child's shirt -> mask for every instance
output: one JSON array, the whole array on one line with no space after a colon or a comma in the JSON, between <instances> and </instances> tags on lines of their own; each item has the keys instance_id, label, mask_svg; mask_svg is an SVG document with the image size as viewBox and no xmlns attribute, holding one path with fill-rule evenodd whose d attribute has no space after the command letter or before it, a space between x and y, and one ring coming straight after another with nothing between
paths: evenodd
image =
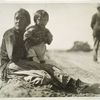
<instances>
[{"instance_id":1,"label":"child's shirt","mask_svg":"<svg viewBox=\"0 0 100 100\"><path fill-rule=\"evenodd\" d=\"M53 37L49 30L46 28L42 28L36 25L35 25L33 26L32 26L28 28L27 29L25 33L24 32L24 37L25 45L27 48L31 48L30 47L38 45L42 43L43 42L46 44L51 44L51 43L53 39Z\"/></svg>"}]
</instances>

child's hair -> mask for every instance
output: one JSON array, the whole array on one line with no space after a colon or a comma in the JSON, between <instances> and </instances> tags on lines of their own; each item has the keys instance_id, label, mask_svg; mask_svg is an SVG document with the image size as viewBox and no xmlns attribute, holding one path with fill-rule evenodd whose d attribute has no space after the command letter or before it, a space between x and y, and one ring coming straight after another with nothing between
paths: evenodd
<instances>
[{"instance_id":1,"label":"child's hair","mask_svg":"<svg viewBox=\"0 0 100 100\"><path fill-rule=\"evenodd\" d=\"M47 18L47 22L49 20L49 16L47 12L43 10L40 10L36 11L36 12L34 16L34 23L35 21L35 24L38 17L42 17L45 18L43 17Z\"/></svg>"}]
</instances>

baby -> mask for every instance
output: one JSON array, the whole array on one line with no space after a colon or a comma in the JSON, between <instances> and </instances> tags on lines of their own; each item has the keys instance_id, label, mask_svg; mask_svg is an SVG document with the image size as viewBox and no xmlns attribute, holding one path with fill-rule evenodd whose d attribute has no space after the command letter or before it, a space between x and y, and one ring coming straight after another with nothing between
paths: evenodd
<instances>
[{"instance_id":1,"label":"baby","mask_svg":"<svg viewBox=\"0 0 100 100\"><path fill-rule=\"evenodd\" d=\"M45 27L49 19L49 16L47 12L43 10L39 10L35 13L34 18L35 25L31 26L28 28L27 28L25 33L24 34L25 47L27 51L28 55L27 56L28 58L39 63L45 63L45 59L44 58L46 50L46 44L50 45L53 39L53 37L49 30Z\"/></svg>"}]
</instances>

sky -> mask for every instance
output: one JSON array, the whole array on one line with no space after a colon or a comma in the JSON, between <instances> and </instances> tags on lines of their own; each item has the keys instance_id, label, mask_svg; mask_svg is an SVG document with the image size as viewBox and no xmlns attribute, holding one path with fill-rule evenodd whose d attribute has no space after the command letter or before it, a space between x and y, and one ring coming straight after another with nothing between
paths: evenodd
<instances>
[{"instance_id":1,"label":"sky","mask_svg":"<svg viewBox=\"0 0 100 100\"><path fill-rule=\"evenodd\" d=\"M92 15L97 12L97 8L96 10L97 4L95 3L37 3L24 3L26 4L20 3L14 3L10 4L3 3L5 4L0 4L0 46L1 44L2 38L5 31L14 26L14 16L15 12L21 8L28 10L31 16L31 24L34 25L33 17L35 12L38 10L42 9L47 11L49 15L49 21L46 27L48 28L53 35L53 42L50 44L52 45L47 45L47 49L58 49L65 50L71 48L73 45L74 41L80 41L87 42L90 44L91 48L93 47L93 43L92 30L90 26Z\"/></svg>"}]
</instances>

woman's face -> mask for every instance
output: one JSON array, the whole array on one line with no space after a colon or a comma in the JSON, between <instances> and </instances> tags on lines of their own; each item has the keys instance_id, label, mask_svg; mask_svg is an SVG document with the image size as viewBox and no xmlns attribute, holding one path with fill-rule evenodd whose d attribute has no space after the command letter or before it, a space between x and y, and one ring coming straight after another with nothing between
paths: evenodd
<instances>
[{"instance_id":1,"label":"woman's face","mask_svg":"<svg viewBox=\"0 0 100 100\"><path fill-rule=\"evenodd\" d=\"M19 30L25 30L25 29L27 26L27 20L25 16L19 13L16 13L14 19L15 24L15 28Z\"/></svg>"}]
</instances>

